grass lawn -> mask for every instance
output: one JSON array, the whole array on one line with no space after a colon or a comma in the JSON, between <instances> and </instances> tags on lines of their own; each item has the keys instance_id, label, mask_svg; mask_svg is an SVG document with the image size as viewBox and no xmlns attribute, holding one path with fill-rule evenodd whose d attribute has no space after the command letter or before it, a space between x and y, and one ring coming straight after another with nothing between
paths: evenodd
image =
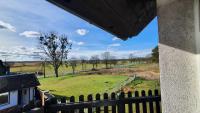
<instances>
[{"instance_id":1,"label":"grass lawn","mask_svg":"<svg viewBox=\"0 0 200 113\"><path fill-rule=\"evenodd\" d=\"M50 92L51 93L59 97L62 96L70 97L71 96L75 96L76 98L77 99L79 95L83 95L86 96L89 94L94 94L98 93L102 94L115 87L119 84L125 81L129 77L125 76L121 76L101 75L96 75L80 76L76 75L78 76L67 75L69 76L64 76L57 78L53 77L47 78L40 78L39 80L41 84L40 88L44 90L49 90ZM148 91L149 89L153 90L158 89L160 89L159 82L158 80L145 80L140 78L136 78L132 83L128 84L125 88L128 88L132 90L133 91L141 91L143 90Z\"/></svg>"},{"instance_id":2,"label":"grass lawn","mask_svg":"<svg viewBox=\"0 0 200 113\"><path fill-rule=\"evenodd\" d=\"M57 78L53 77L49 78L40 78L39 80L41 84L40 88L43 89L51 91L49 92L57 96L64 96L68 97L73 96L77 97L82 94L82 95L86 96L89 94L93 94L100 93L100 94L104 93L110 89L111 89L122 82L123 82L129 77L125 76L119 76L101 75L95 75L81 76L77 76L67 75L69 76L64 76Z\"/></svg>"},{"instance_id":3,"label":"grass lawn","mask_svg":"<svg viewBox=\"0 0 200 113\"><path fill-rule=\"evenodd\" d=\"M39 71L43 72L43 68L41 64L36 64L38 65L27 66L29 65L16 67L11 67L11 72L15 72L28 73L34 73L38 71ZM66 75L66 73L72 73L72 69L71 66L66 67L65 65L61 66L60 65L59 71L59 75ZM54 73L54 70L52 66L48 64L47 63L45 70L46 68L46 75L48 76L52 76L52 73ZM81 64L77 64L77 66L75 70L76 71L82 71L82 66ZM86 64L86 70L89 70L93 68L93 65L91 64ZM103 64L98 64L97 70L98 69L105 68L105 65Z\"/></svg>"},{"instance_id":4,"label":"grass lawn","mask_svg":"<svg viewBox=\"0 0 200 113\"><path fill-rule=\"evenodd\" d=\"M159 90L160 93L160 84L159 80L147 80L140 78L137 77L134 81L128 84L127 87L129 87L129 88L133 90L131 91L137 91L141 92L143 90L147 91L146 92L146 94L148 94L148 90L152 90L154 95L154 91L155 89Z\"/></svg>"}]
</instances>

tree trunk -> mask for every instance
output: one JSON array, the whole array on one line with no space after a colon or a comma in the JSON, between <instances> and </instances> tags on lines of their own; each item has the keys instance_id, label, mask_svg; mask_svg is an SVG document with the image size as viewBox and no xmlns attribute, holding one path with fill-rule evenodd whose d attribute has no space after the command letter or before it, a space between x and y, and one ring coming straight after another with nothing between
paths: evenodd
<instances>
[{"instance_id":1,"label":"tree trunk","mask_svg":"<svg viewBox=\"0 0 200 113\"><path fill-rule=\"evenodd\" d=\"M82 62L82 72L84 69L84 64Z\"/></svg>"},{"instance_id":2,"label":"tree trunk","mask_svg":"<svg viewBox=\"0 0 200 113\"><path fill-rule=\"evenodd\" d=\"M58 77L58 67L54 67L54 69L56 77Z\"/></svg>"},{"instance_id":3,"label":"tree trunk","mask_svg":"<svg viewBox=\"0 0 200 113\"><path fill-rule=\"evenodd\" d=\"M45 61L43 64L43 72L44 78L46 78L46 74L45 65Z\"/></svg>"},{"instance_id":4,"label":"tree trunk","mask_svg":"<svg viewBox=\"0 0 200 113\"><path fill-rule=\"evenodd\" d=\"M75 67L72 67L73 73L74 75L75 73Z\"/></svg>"},{"instance_id":5,"label":"tree trunk","mask_svg":"<svg viewBox=\"0 0 200 113\"><path fill-rule=\"evenodd\" d=\"M96 64L93 64L93 68L94 70L94 65Z\"/></svg>"}]
</instances>

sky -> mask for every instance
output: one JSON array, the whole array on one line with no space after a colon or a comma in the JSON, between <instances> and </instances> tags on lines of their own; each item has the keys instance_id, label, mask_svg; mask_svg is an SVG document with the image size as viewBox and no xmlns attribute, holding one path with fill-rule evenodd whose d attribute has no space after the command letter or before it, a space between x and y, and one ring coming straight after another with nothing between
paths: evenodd
<instances>
[{"instance_id":1,"label":"sky","mask_svg":"<svg viewBox=\"0 0 200 113\"><path fill-rule=\"evenodd\" d=\"M44 0L0 0L0 59L10 61L26 61L39 60L37 56L39 51L38 46L38 38L41 32L49 32L53 31L58 33L67 35L68 39L72 44L72 49L69 54L69 58L72 57L80 58L81 56L85 56L89 58L93 55L100 55L104 52L109 51L114 56L118 58L128 58L128 55L131 53L138 57L143 57L151 55L151 51L158 43L158 28L157 17L138 35L134 37L129 38L128 40L124 41L109 33L93 25L70 13Z\"/></svg>"}]
</instances>

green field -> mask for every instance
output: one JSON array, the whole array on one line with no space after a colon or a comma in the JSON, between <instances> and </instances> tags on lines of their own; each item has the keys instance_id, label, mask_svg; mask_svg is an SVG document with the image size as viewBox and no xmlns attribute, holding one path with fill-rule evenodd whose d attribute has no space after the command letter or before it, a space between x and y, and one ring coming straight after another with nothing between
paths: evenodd
<instances>
[{"instance_id":1,"label":"green field","mask_svg":"<svg viewBox=\"0 0 200 113\"><path fill-rule=\"evenodd\" d=\"M89 94L94 94L98 93L102 94L106 92L110 93L114 91L115 92L117 92L121 90L125 92L126 93L129 91L139 91L143 90L148 91L149 89L153 90L156 89L160 89L159 78L159 71L158 64L154 63L148 63L150 64L142 63L144 64L138 63L130 63L126 62L128 63L122 64L120 63L116 65L112 65L113 68L109 69L105 69L104 70L105 66L104 64L99 64L97 70L98 71L92 71L92 65L90 64L86 64L86 70L88 70L89 71L82 72L82 65L80 64L77 65L76 70L77 73L75 75L71 75L69 74L73 72L71 67L61 66L59 70L59 75L60 75L57 79L54 75L54 72L52 66L48 65L46 65L46 72L47 78L43 78L42 76L38 77L41 84L40 88L43 90L47 90L51 93L58 97L61 96L67 96L65 97L75 96L77 99L79 95L83 95L86 96ZM27 64L20 67L20 63L18 67L16 66L11 68L12 73L13 72L23 72L21 73L30 72L42 71L42 65L38 63L36 65L36 62L33 66L33 64ZM136 79L131 82L126 80L133 76L137 75ZM126 83L125 87L124 83Z\"/></svg>"},{"instance_id":2,"label":"green field","mask_svg":"<svg viewBox=\"0 0 200 113\"><path fill-rule=\"evenodd\" d=\"M96 75L80 76L76 76L69 75L67 76L57 78L53 77L49 78L40 78L39 80L41 84L40 88L44 90L49 90L50 92L51 93L57 96L67 96L65 97L75 96L77 99L79 95L83 95L94 94L98 93L102 94L108 91L117 86L121 83L125 81L128 77L126 76L121 76L101 75ZM158 81L154 80L145 80L137 78L136 79L136 80L128 84L124 89L124 91L127 87L134 91L139 90L137 91L145 90L147 90L146 91L150 89L154 90L155 89L159 89L159 86Z\"/></svg>"},{"instance_id":3,"label":"green field","mask_svg":"<svg viewBox=\"0 0 200 113\"><path fill-rule=\"evenodd\" d=\"M34 73L40 71L38 72L43 72L43 68L42 64L38 63L37 64L31 65L21 65L17 67L11 67L11 72L27 73ZM61 76L65 75L69 73L72 73L72 69L71 66L66 67L65 65L61 66L60 65L59 71L59 75ZM45 68L46 70L46 76L50 76L54 75L54 70L52 66L48 64L47 63ZM82 66L81 64L78 64L75 70L76 72L83 71ZM84 70L91 70L93 68L92 64L86 64L86 69ZM97 70L98 69L105 68L105 65L103 64L98 64Z\"/></svg>"},{"instance_id":4,"label":"green field","mask_svg":"<svg viewBox=\"0 0 200 113\"><path fill-rule=\"evenodd\" d=\"M40 88L43 89L51 91L49 92L57 96L66 96L68 97L73 96L77 97L82 94L83 95L94 94L99 93L103 93L110 89L111 88L115 87L115 85L119 84L127 79L129 77L123 76L117 76L101 75L97 75L79 76L72 76L70 75L68 76L56 78L55 77L47 78L43 78L39 79L39 80L41 84Z\"/></svg>"}]
</instances>

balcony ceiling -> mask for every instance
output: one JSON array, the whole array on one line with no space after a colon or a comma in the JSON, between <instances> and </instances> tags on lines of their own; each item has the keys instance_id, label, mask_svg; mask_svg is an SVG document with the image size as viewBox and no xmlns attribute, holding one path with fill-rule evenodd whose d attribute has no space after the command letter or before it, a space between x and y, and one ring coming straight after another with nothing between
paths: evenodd
<instances>
[{"instance_id":1,"label":"balcony ceiling","mask_svg":"<svg viewBox=\"0 0 200 113\"><path fill-rule=\"evenodd\" d=\"M125 40L130 37L138 35L156 15L156 0L47 0L50 2L64 9L65 10L70 12L78 16L92 24L96 25L104 30L109 32L124 40Z\"/></svg>"}]
</instances>

